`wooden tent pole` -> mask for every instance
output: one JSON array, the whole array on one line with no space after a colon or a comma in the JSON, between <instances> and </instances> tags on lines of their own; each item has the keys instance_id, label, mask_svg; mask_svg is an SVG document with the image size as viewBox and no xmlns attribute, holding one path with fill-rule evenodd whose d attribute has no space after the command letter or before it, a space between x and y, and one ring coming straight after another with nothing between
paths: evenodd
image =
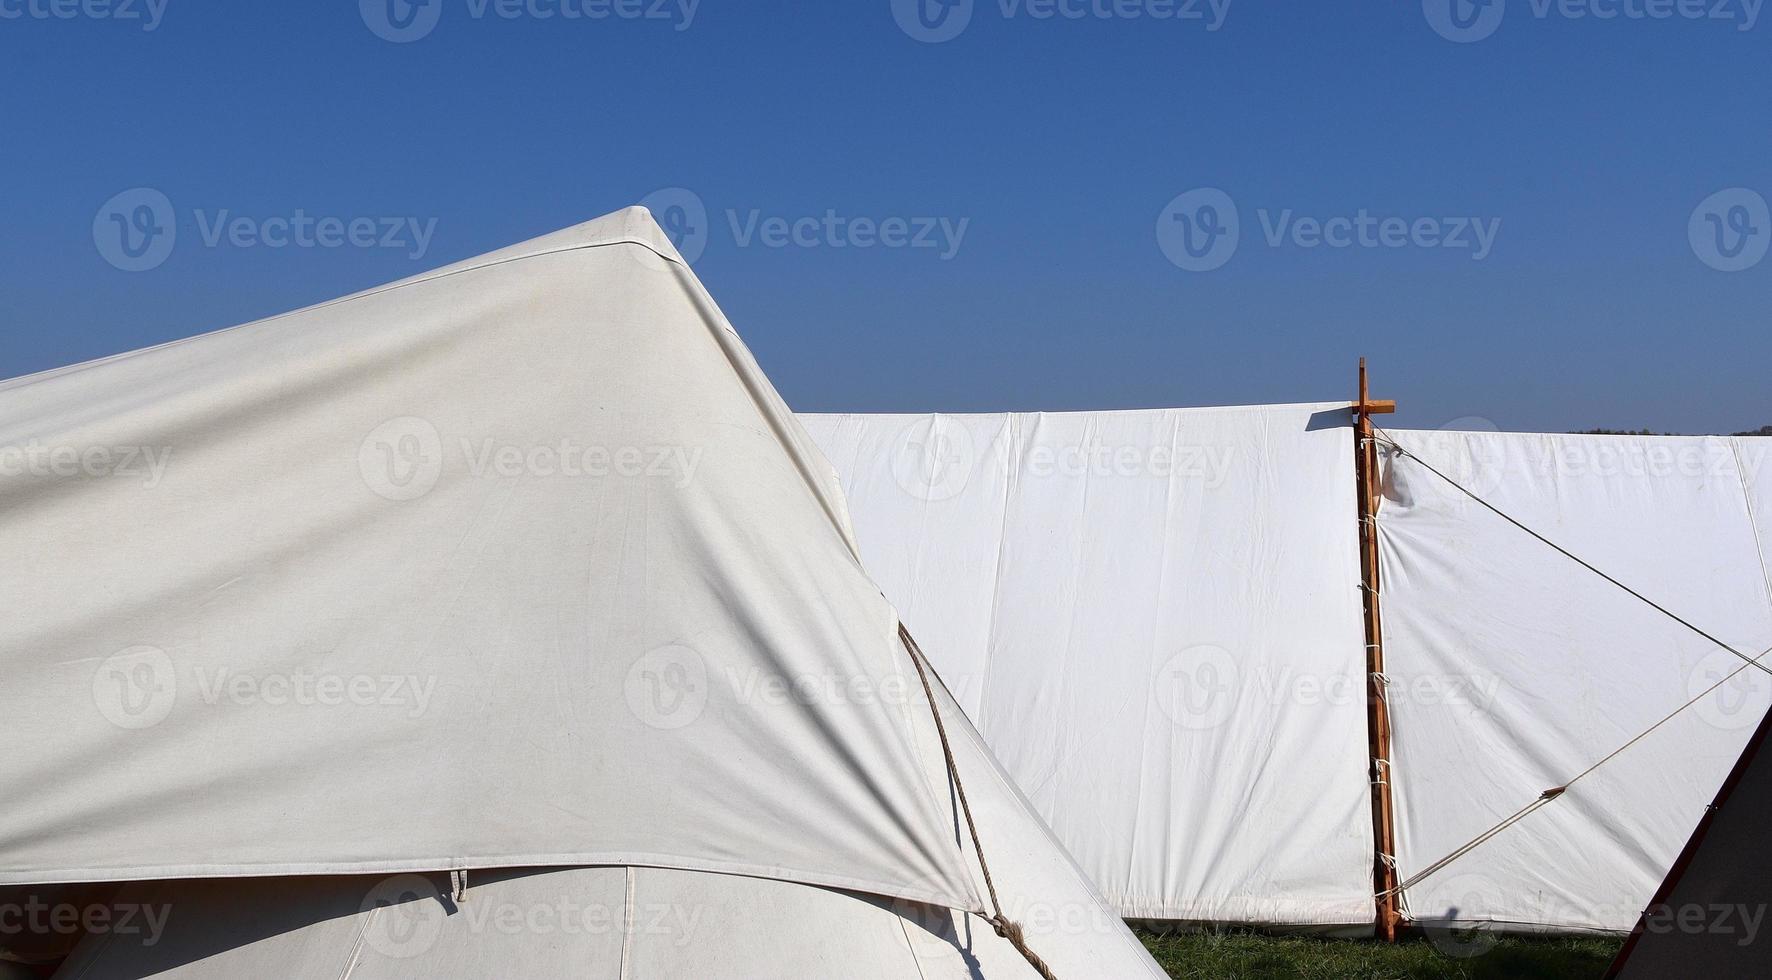
<instances>
[{"instance_id":1,"label":"wooden tent pole","mask_svg":"<svg viewBox=\"0 0 1772 980\"><path fill-rule=\"evenodd\" d=\"M1376 858L1373 875L1377 900L1377 932L1385 942L1395 942L1402 919L1396 888L1399 879L1392 859L1397 854L1391 780L1391 734L1379 591L1379 557L1376 518L1382 497L1378 459L1372 415L1395 413L1395 402L1371 399L1365 359L1359 360L1359 399L1354 405L1360 538L1367 673L1371 794Z\"/></svg>"}]
</instances>

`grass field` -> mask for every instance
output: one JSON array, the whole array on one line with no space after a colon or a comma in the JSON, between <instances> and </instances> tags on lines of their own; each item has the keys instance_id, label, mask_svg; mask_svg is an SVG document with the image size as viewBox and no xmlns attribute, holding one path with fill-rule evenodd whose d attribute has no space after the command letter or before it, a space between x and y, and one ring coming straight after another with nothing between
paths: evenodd
<instances>
[{"instance_id":1,"label":"grass field","mask_svg":"<svg viewBox=\"0 0 1772 980\"><path fill-rule=\"evenodd\" d=\"M1305 978L1312 980L1427 978L1445 980L1527 980L1601 977L1620 946L1621 939L1532 939L1475 934L1410 939L1392 946L1372 941L1269 936L1244 933L1197 933L1160 936L1140 932L1140 937L1173 980L1271 980Z\"/></svg>"}]
</instances>

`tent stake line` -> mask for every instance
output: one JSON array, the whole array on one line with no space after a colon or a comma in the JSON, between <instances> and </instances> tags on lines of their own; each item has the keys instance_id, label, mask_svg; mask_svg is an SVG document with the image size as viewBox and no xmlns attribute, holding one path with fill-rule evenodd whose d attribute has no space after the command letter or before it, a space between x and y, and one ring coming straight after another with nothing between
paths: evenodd
<instances>
[{"instance_id":1,"label":"tent stake line","mask_svg":"<svg viewBox=\"0 0 1772 980\"><path fill-rule=\"evenodd\" d=\"M1371 399L1365 357L1359 359L1358 400L1354 405L1357 494L1366 645L1371 795L1375 848L1373 875L1378 935L1386 942L1396 942L1401 921L1397 880L1395 829L1391 782L1391 733L1382 628L1378 542L1376 519L1382 495L1373 415L1395 413L1395 401Z\"/></svg>"}]
</instances>

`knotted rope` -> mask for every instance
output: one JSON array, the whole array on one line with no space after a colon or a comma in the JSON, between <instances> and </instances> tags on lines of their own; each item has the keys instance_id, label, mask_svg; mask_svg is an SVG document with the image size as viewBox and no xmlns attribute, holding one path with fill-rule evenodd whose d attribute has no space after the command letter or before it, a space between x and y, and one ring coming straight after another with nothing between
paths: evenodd
<instances>
[{"instance_id":1,"label":"knotted rope","mask_svg":"<svg viewBox=\"0 0 1772 980\"><path fill-rule=\"evenodd\" d=\"M1028 945L1022 927L1004 915L947 733L931 686L922 651L904 625L900 622L899 635L916 668L933 716L949 776L952 781L987 888L993 914L985 918L997 935L1010 943L1026 960L1044 980L1058 980L1052 970Z\"/></svg>"}]
</instances>

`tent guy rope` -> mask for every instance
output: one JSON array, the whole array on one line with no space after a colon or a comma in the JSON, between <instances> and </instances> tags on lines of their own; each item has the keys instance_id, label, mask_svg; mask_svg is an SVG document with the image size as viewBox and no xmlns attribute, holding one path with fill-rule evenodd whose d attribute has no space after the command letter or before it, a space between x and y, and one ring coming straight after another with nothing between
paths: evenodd
<instances>
[{"instance_id":1,"label":"tent guy rope","mask_svg":"<svg viewBox=\"0 0 1772 980\"><path fill-rule=\"evenodd\" d=\"M1450 865L1546 805L1561 797L1575 784L1608 763L1752 666L1772 675L1772 668L1761 661L1772 654L1772 647L1755 657L1750 657L1635 590L1532 529L1398 444L1390 433L1380 429L1384 438L1375 440L1390 449L1398 459L1410 459L1502 519L1702 637L1743 660L1742 665L1561 785L1546 790L1537 798L1392 889L1391 893L1399 895Z\"/></svg>"},{"instance_id":2,"label":"tent guy rope","mask_svg":"<svg viewBox=\"0 0 1772 980\"><path fill-rule=\"evenodd\" d=\"M990 898L992 914L987 920L998 935L1008 941L1045 980L1058 980L1051 969L1028 945L1022 927L1004 915L952 749L930 682L922 651L903 623L899 625L900 637L916 669L932 713L944 756L946 767L959 801Z\"/></svg>"},{"instance_id":3,"label":"tent guy rope","mask_svg":"<svg viewBox=\"0 0 1772 980\"><path fill-rule=\"evenodd\" d=\"M1411 459L1477 503L1522 531L1681 625L1750 665L1772 675L1772 668L1718 638L1549 539L1454 480L1396 442L1389 432L1379 429L1384 438L1378 441L1392 450L1398 459Z\"/></svg>"},{"instance_id":4,"label":"tent guy rope","mask_svg":"<svg viewBox=\"0 0 1772 980\"><path fill-rule=\"evenodd\" d=\"M1436 873L1507 829L1541 807L1559 798L1576 783L1620 755L1658 729L1752 666L1765 667L1760 661L1772 654L1771 647L1749 663L1740 666L1610 753L1561 785L1547 790L1532 802L1401 884L1394 890L1399 894Z\"/></svg>"}]
</instances>

